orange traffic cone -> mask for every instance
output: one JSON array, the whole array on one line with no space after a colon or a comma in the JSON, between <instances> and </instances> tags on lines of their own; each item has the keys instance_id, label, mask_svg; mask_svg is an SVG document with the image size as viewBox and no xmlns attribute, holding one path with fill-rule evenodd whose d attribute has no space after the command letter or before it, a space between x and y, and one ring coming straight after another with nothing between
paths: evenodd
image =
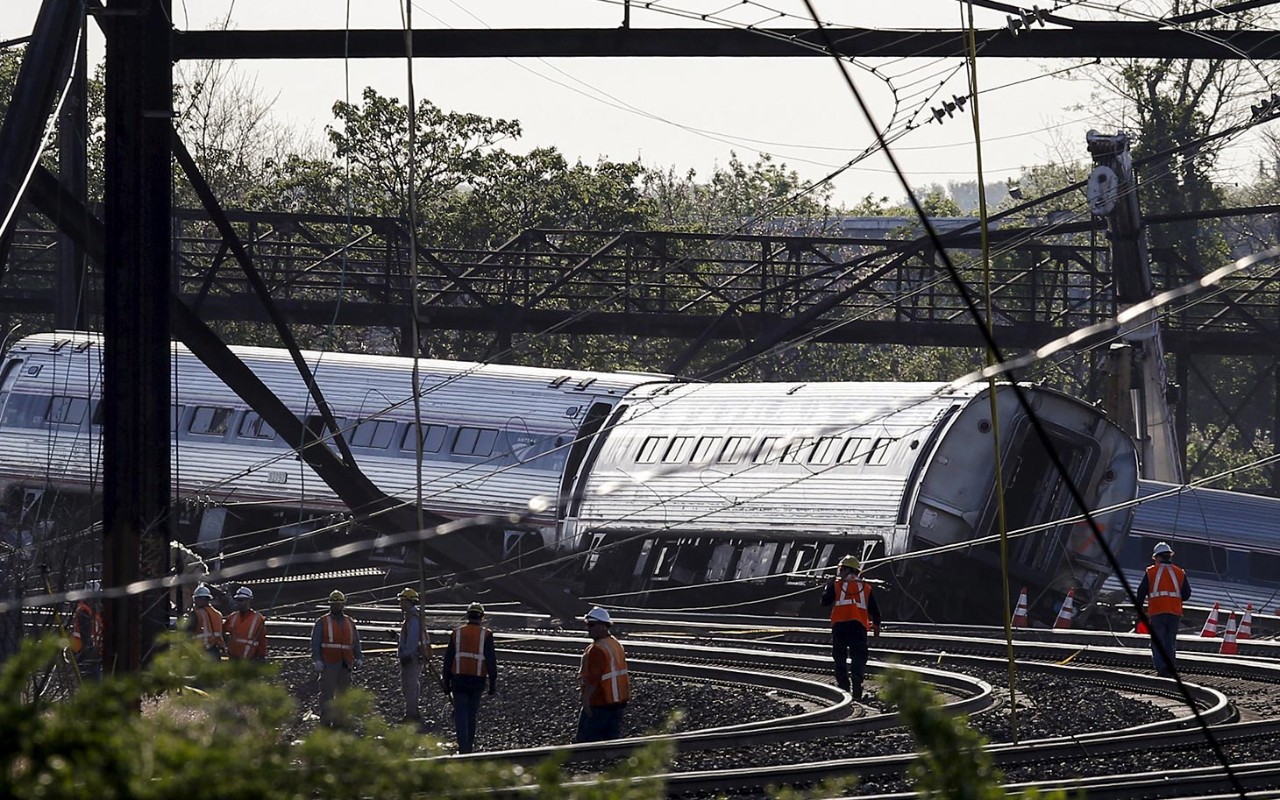
<instances>
[{"instance_id":1,"label":"orange traffic cone","mask_svg":"<svg viewBox=\"0 0 1280 800\"><path fill-rule=\"evenodd\" d=\"M1246 610L1243 615L1236 635L1238 640L1246 640L1251 638L1252 605L1247 603Z\"/></svg>"},{"instance_id":2,"label":"orange traffic cone","mask_svg":"<svg viewBox=\"0 0 1280 800\"><path fill-rule=\"evenodd\" d=\"M1209 638L1216 637L1218 633L1219 603L1215 603L1205 622L1200 634L1201 637Z\"/></svg>"},{"instance_id":3,"label":"orange traffic cone","mask_svg":"<svg viewBox=\"0 0 1280 800\"><path fill-rule=\"evenodd\" d=\"M1027 589L1024 585L1021 590L1011 621L1011 627L1026 628L1028 625L1028 602Z\"/></svg>"},{"instance_id":4,"label":"orange traffic cone","mask_svg":"<svg viewBox=\"0 0 1280 800\"><path fill-rule=\"evenodd\" d=\"M1074 614L1074 606L1073 601L1074 589L1070 589L1063 603L1058 616L1053 627L1059 629L1071 628Z\"/></svg>"},{"instance_id":5,"label":"orange traffic cone","mask_svg":"<svg viewBox=\"0 0 1280 800\"><path fill-rule=\"evenodd\" d=\"M1237 645L1237 631L1233 613L1229 618L1227 626L1219 652L1221 654L1237 654L1238 650Z\"/></svg>"}]
</instances>

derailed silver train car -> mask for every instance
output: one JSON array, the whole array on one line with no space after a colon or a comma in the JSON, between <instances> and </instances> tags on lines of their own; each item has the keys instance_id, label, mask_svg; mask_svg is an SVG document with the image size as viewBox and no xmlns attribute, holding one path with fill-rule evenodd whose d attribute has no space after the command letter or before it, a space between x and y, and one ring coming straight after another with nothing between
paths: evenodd
<instances>
[{"instance_id":1,"label":"derailed silver train car","mask_svg":"<svg viewBox=\"0 0 1280 800\"><path fill-rule=\"evenodd\" d=\"M496 559L557 543L557 499L567 493L564 476L576 474L589 438L629 389L656 377L420 359L423 466L421 498L424 508L454 520L480 514L522 514L523 522L508 529L475 532L492 539ZM336 519L349 510L284 440L185 347L174 345L172 366L171 481L179 505L179 538L207 556L256 549L273 542L321 550L336 538L312 533L332 527L344 541L350 532ZM101 338L98 334L60 332L29 336L15 343L0 364L0 482L13 506L32 511L54 497L95 498L100 495ZM418 499L412 359L354 354L303 352L361 470L387 495L412 504ZM325 430L288 351L260 347L230 348L315 433ZM537 496L547 500L531 511L529 501ZM383 553L389 564L397 554Z\"/></svg>"},{"instance_id":2,"label":"derailed silver train car","mask_svg":"<svg viewBox=\"0 0 1280 800\"><path fill-rule=\"evenodd\" d=\"M412 393L413 359L353 354L304 353L361 469L386 494L454 519L480 514L523 513L523 521L503 530L476 529L495 559L541 560L551 550L584 555L560 563L586 569L555 574L557 580L585 581L585 592L620 604L784 610L814 596L813 573L851 552L880 562L869 575L886 583L882 597L897 617L994 621L1001 607L996 546L970 543L995 531L994 432L1000 430L1008 528L1041 527L1011 544L1013 581L1032 587L1033 612L1047 618L1069 588L1087 603L1108 571L1092 533L1079 523L1053 523L1077 512L1009 386L997 390L999 414L993 425L985 389L914 383L691 384L660 375L620 374L420 360L423 431L422 485L418 488ZM185 348L174 346L171 481L179 501L179 538L205 555L262 554L262 547L322 549L357 534L332 519L349 511L288 444ZM24 338L0 362L0 482L19 518L36 513L54 493L95 501L100 474L101 338L90 333L48 333ZM1126 436L1092 407L1046 388L1025 389L1090 510L1121 504L1136 493L1136 452ZM286 351L264 348L231 348L314 432L322 429L307 392ZM1123 510L1098 518L1112 547L1122 541L1130 518ZM379 553L389 570L413 555ZM949 547L918 558L909 554Z\"/></svg>"},{"instance_id":3,"label":"derailed silver train car","mask_svg":"<svg viewBox=\"0 0 1280 800\"><path fill-rule=\"evenodd\" d=\"M848 553L872 560L868 576L883 582L881 598L898 618L998 622L1003 612L998 545L965 545L996 532L997 500L994 437L998 428L1008 529L1041 528L1010 541L1011 580L1032 587L1032 614L1049 619L1069 589L1087 604L1110 572L1100 545L1084 523L1047 524L1079 513L1010 386L998 387L996 424L985 387L975 385L956 391L934 383L789 383L637 386L618 407L587 461L588 473L576 487L564 528L575 546L591 549L587 593L625 604L724 609L787 605L800 609L816 597L811 576ZM1030 402L1091 511L1125 503L1137 492L1137 453L1129 437L1093 407L1054 390L1025 386ZM1124 542L1131 511L1119 510L1097 516L1105 540L1115 550Z\"/></svg>"},{"instance_id":4,"label":"derailed silver train car","mask_svg":"<svg viewBox=\"0 0 1280 800\"><path fill-rule=\"evenodd\" d=\"M1226 612L1243 613L1248 606L1257 614L1280 615L1280 502L1278 498L1216 489L1142 480L1130 534L1120 555L1123 572L1131 588L1136 588L1151 560L1154 546L1163 540L1173 548L1175 562L1186 570L1193 588L1190 605L1207 608L1216 603ZM1111 576L1103 587L1105 599L1128 608L1128 598L1117 576Z\"/></svg>"}]
</instances>

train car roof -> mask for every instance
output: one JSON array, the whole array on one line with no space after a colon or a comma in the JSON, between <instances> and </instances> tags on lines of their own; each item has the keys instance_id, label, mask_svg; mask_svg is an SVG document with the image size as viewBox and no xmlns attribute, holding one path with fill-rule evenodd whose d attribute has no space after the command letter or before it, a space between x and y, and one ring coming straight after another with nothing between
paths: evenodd
<instances>
[{"instance_id":1,"label":"train car roof","mask_svg":"<svg viewBox=\"0 0 1280 800\"><path fill-rule=\"evenodd\" d=\"M627 397L633 408L629 416L640 424L695 425L709 422L743 424L819 425L826 420L842 425L870 423L891 417L895 425L931 424L940 411L956 402L967 403L986 388L985 384L972 384L954 391L942 382L791 382L779 383L650 384L639 386ZM726 407L732 407L733 419L724 419Z\"/></svg>"},{"instance_id":2,"label":"train car roof","mask_svg":"<svg viewBox=\"0 0 1280 800\"><path fill-rule=\"evenodd\" d=\"M1280 499L1244 493L1144 480L1139 484L1139 504L1135 512L1130 534L1201 542L1232 548L1259 551L1280 552Z\"/></svg>"},{"instance_id":3,"label":"train car roof","mask_svg":"<svg viewBox=\"0 0 1280 800\"><path fill-rule=\"evenodd\" d=\"M579 390L587 394L621 396L634 387L652 381L669 382L670 376L641 373L617 373L429 359L417 359L417 365L427 392L450 390L473 390L476 382L498 381L516 391L525 386L528 390L553 389L566 394ZM379 382L379 377L406 376L414 367L414 359L409 357L337 352L302 351L302 356L322 384L338 376L363 375L366 384L397 400L410 396L407 383L401 388ZM305 392L305 387L288 351L278 348L231 345L230 349L279 391ZM28 336L15 343L11 352L41 352L91 350L91 358L99 358L103 337L98 333L59 331ZM185 358L196 359L185 346L174 342L175 352L181 360L174 369L184 369ZM197 364L196 369L206 375L208 370Z\"/></svg>"}]
</instances>

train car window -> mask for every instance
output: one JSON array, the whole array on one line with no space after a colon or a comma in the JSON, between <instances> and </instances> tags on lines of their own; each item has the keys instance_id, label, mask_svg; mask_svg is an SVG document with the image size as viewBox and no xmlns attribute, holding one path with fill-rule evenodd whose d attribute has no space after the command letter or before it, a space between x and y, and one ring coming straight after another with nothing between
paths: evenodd
<instances>
[{"instance_id":1,"label":"train car window","mask_svg":"<svg viewBox=\"0 0 1280 800\"><path fill-rule=\"evenodd\" d=\"M897 438L885 437L877 439L868 457L867 462L868 465L884 465L888 463L889 451L890 445L897 441Z\"/></svg>"},{"instance_id":2,"label":"train car window","mask_svg":"<svg viewBox=\"0 0 1280 800\"><path fill-rule=\"evenodd\" d=\"M661 445L666 441L666 437L662 436L649 436L644 439L636 458L637 463L655 463L658 459L658 455L661 451Z\"/></svg>"},{"instance_id":3,"label":"train car window","mask_svg":"<svg viewBox=\"0 0 1280 800\"><path fill-rule=\"evenodd\" d=\"M779 449L781 441L781 437L763 437L755 450L752 459L753 463L764 463L771 462L774 458L774 454Z\"/></svg>"},{"instance_id":4,"label":"train car window","mask_svg":"<svg viewBox=\"0 0 1280 800\"><path fill-rule=\"evenodd\" d=\"M191 434L214 436L222 436L227 433L233 413L232 409L226 408L201 406L196 408L188 429Z\"/></svg>"},{"instance_id":5,"label":"train car window","mask_svg":"<svg viewBox=\"0 0 1280 800\"><path fill-rule=\"evenodd\" d=\"M464 427L459 429L453 445L452 452L459 455L487 456L491 454L496 440L497 430L471 427Z\"/></svg>"},{"instance_id":6,"label":"train car window","mask_svg":"<svg viewBox=\"0 0 1280 800\"><path fill-rule=\"evenodd\" d=\"M48 421L52 424L58 424L78 426L84 421L88 410L88 399L65 396L54 396L49 407Z\"/></svg>"},{"instance_id":7,"label":"train car window","mask_svg":"<svg viewBox=\"0 0 1280 800\"><path fill-rule=\"evenodd\" d=\"M1173 544L1173 548L1176 556L1175 563L1180 563L1185 569L1212 574L1223 573L1227 570L1227 553L1225 548L1198 543L1182 541Z\"/></svg>"},{"instance_id":8,"label":"train car window","mask_svg":"<svg viewBox=\"0 0 1280 800\"><path fill-rule=\"evenodd\" d=\"M837 463L844 464L848 464L860 462L865 460L870 451L870 439L863 437L853 437L845 440L844 444L837 459Z\"/></svg>"},{"instance_id":9,"label":"train car window","mask_svg":"<svg viewBox=\"0 0 1280 800\"><path fill-rule=\"evenodd\" d=\"M332 436L321 415L315 414L308 416L305 421L306 428L316 439L324 439L332 445ZM334 420L336 429L340 432L345 432L346 428L346 417L335 417Z\"/></svg>"},{"instance_id":10,"label":"train car window","mask_svg":"<svg viewBox=\"0 0 1280 800\"><path fill-rule=\"evenodd\" d=\"M440 451L443 447L448 429L445 425L424 425L421 429L423 433L423 444L422 449L424 453L435 453ZM401 449L409 453L416 453L414 438L415 423L409 423L402 438Z\"/></svg>"},{"instance_id":11,"label":"train car window","mask_svg":"<svg viewBox=\"0 0 1280 800\"><path fill-rule=\"evenodd\" d=\"M262 418L257 412L247 411L242 419L239 428L239 437L244 438L263 440L273 440L276 436L275 431Z\"/></svg>"},{"instance_id":12,"label":"train car window","mask_svg":"<svg viewBox=\"0 0 1280 800\"><path fill-rule=\"evenodd\" d=\"M739 436L731 436L726 439L724 446L716 460L720 463L732 464L738 462L745 455L749 441L749 437Z\"/></svg>"},{"instance_id":13,"label":"train car window","mask_svg":"<svg viewBox=\"0 0 1280 800\"><path fill-rule=\"evenodd\" d=\"M1249 555L1248 573L1251 579L1272 583L1280 583L1280 555L1276 555L1254 552Z\"/></svg>"},{"instance_id":14,"label":"train car window","mask_svg":"<svg viewBox=\"0 0 1280 800\"><path fill-rule=\"evenodd\" d=\"M11 384L15 381L19 366L23 362L19 359L14 358L8 360L0 372L0 418L2 418Z\"/></svg>"},{"instance_id":15,"label":"train car window","mask_svg":"<svg viewBox=\"0 0 1280 800\"><path fill-rule=\"evenodd\" d=\"M815 441L814 437L799 437L788 443L784 449L781 460L782 463L794 464L803 462L811 451Z\"/></svg>"},{"instance_id":16,"label":"train car window","mask_svg":"<svg viewBox=\"0 0 1280 800\"><path fill-rule=\"evenodd\" d=\"M720 446L723 437L717 436L708 436L704 437L700 437L695 445L691 459L692 463L710 463L713 459Z\"/></svg>"},{"instance_id":17,"label":"train car window","mask_svg":"<svg viewBox=\"0 0 1280 800\"><path fill-rule=\"evenodd\" d=\"M664 463L682 462L687 459L694 437L688 436L674 436L671 440L662 459Z\"/></svg>"},{"instance_id":18,"label":"train car window","mask_svg":"<svg viewBox=\"0 0 1280 800\"><path fill-rule=\"evenodd\" d=\"M360 420L351 435L351 445L360 447L377 448L388 448L393 440L395 423L389 420Z\"/></svg>"},{"instance_id":19,"label":"train car window","mask_svg":"<svg viewBox=\"0 0 1280 800\"><path fill-rule=\"evenodd\" d=\"M0 419L0 426L13 427L39 427L44 425L52 398L46 395L36 395L13 393L10 397L4 411L3 419Z\"/></svg>"},{"instance_id":20,"label":"train car window","mask_svg":"<svg viewBox=\"0 0 1280 800\"><path fill-rule=\"evenodd\" d=\"M827 436L818 438L808 459L808 463L823 465L831 463L836 450L837 437Z\"/></svg>"}]
</instances>

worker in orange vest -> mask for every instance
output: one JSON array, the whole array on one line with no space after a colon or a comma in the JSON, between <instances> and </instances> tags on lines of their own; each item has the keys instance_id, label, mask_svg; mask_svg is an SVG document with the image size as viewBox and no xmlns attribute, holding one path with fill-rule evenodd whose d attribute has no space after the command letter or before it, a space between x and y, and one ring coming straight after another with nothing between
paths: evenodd
<instances>
[{"instance_id":1,"label":"worker in orange vest","mask_svg":"<svg viewBox=\"0 0 1280 800\"><path fill-rule=\"evenodd\" d=\"M253 592L248 586L241 586L233 596L236 608L224 619L224 630L227 641L228 654L231 658L265 661L267 654L266 622L264 615L252 608Z\"/></svg>"},{"instance_id":2,"label":"worker in orange vest","mask_svg":"<svg viewBox=\"0 0 1280 800\"><path fill-rule=\"evenodd\" d=\"M329 612L318 619L314 625L311 640L313 662L319 677L320 688L319 703L319 715L322 724L333 727L337 721L331 710L332 700L351 685L351 673L362 666L363 660L358 631L351 618L345 614L346 597L341 591L335 590L329 595Z\"/></svg>"},{"instance_id":3,"label":"worker in orange vest","mask_svg":"<svg viewBox=\"0 0 1280 800\"><path fill-rule=\"evenodd\" d=\"M497 665L493 634L483 625L484 609L480 603L474 602L467 607L466 623L453 630L444 656L443 679L445 691L449 693L453 702L455 727L459 753L471 753L473 749L481 697L486 683L490 696L496 692Z\"/></svg>"},{"instance_id":4,"label":"worker in orange vest","mask_svg":"<svg viewBox=\"0 0 1280 800\"><path fill-rule=\"evenodd\" d=\"M1137 604L1140 609L1146 600L1151 640L1153 662L1157 675L1164 677L1174 677L1177 645L1176 639L1183 610L1183 603L1191 597L1191 586L1184 570L1172 563L1174 552L1168 543L1160 542L1155 545L1152 556L1153 564L1148 567L1137 589Z\"/></svg>"},{"instance_id":5,"label":"worker in orange vest","mask_svg":"<svg viewBox=\"0 0 1280 800\"><path fill-rule=\"evenodd\" d=\"M855 700L861 701L863 694L862 687L868 655L867 635L870 630L877 638L880 632L881 616L870 584L861 578L861 564L855 556L846 556L840 562L837 576L828 581L821 599L822 606L831 606L832 642L832 655L837 685L850 692Z\"/></svg>"},{"instance_id":6,"label":"worker in orange vest","mask_svg":"<svg viewBox=\"0 0 1280 800\"><path fill-rule=\"evenodd\" d=\"M592 641L582 655L579 674L581 709L575 742L588 742L615 739L621 737L621 723L623 712L631 696L629 674L623 647L611 633L612 620L606 609L594 607L583 618Z\"/></svg>"},{"instance_id":7,"label":"worker in orange vest","mask_svg":"<svg viewBox=\"0 0 1280 800\"><path fill-rule=\"evenodd\" d=\"M221 613L211 605L212 593L207 585L201 583L192 594L194 606L187 618L184 630L194 635L207 652L215 659L220 660L225 648L223 618Z\"/></svg>"},{"instance_id":8,"label":"worker in orange vest","mask_svg":"<svg viewBox=\"0 0 1280 800\"><path fill-rule=\"evenodd\" d=\"M69 649L73 653L80 678L96 680L101 677L102 665L103 623L102 617L98 610L98 599L97 594L100 590L100 580L89 580L83 589L91 594L79 600L72 614Z\"/></svg>"}]
</instances>

